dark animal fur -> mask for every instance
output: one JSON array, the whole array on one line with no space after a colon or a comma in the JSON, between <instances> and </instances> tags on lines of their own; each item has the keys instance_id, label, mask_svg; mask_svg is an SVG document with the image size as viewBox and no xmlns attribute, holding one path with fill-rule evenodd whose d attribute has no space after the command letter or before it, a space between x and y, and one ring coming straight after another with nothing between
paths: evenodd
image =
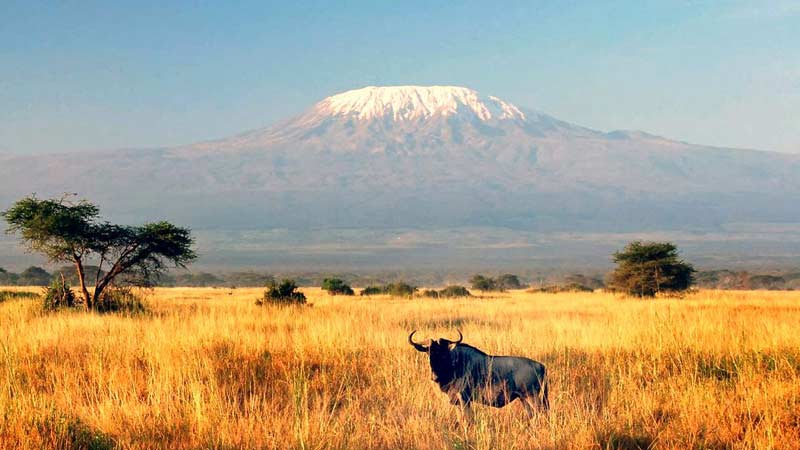
<instances>
[{"instance_id":1,"label":"dark animal fur","mask_svg":"<svg viewBox=\"0 0 800 450\"><path fill-rule=\"evenodd\" d=\"M450 399L451 403L467 407L473 402L496 407L502 407L517 399L521 399L527 411L531 414L531 406L535 405L545 410L549 410L548 389L545 366L540 363L525 357L497 356L490 355L472 346L444 339L430 340L430 345L423 345L411 342L417 350L428 353L433 381L437 383L442 391L446 393Z\"/></svg>"}]
</instances>

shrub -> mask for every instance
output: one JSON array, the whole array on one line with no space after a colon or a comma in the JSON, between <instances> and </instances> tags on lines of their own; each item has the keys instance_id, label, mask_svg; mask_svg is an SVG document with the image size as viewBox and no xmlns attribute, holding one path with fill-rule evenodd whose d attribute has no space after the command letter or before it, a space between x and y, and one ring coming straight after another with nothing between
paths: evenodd
<instances>
[{"instance_id":1,"label":"shrub","mask_svg":"<svg viewBox=\"0 0 800 450\"><path fill-rule=\"evenodd\" d=\"M520 289L524 287L517 276L513 274L503 274L494 279L480 274L475 274L470 280L471 288L484 292L497 291L502 292L511 289Z\"/></svg>"},{"instance_id":2,"label":"shrub","mask_svg":"<svg viewBox=\"0 0 800 450\"><path fill-rule=\"evenodd\" d=\"M413 296L417 289L417 288L406 283L402 282L397 282L386 285L386 290L389 295L397 297L408 297Z\"/></svg>"},{"instance_id":3,"label":"shrub","mask_svg":"<svg viewBox=\"0 0 800 450\"><path fill-rule=\"evenodd\" d=\"M368 286L363 288L360 295L365 296L378 295L382 295L387 294L385 286Z\"/></svg>"},{"instance_id":4,"label":"shrub","mask_svg":"<svg viewBox=\"0 0 800 450\"><path fill-rule=\"evenodd\" d=\"M43 299L43 309L46 311L53 311L65 308L72 308L77 306L75 295L66 281L63 276L59 279L54 279L49 287L45 288Z\"/></svg>"},{"instance_id":5,"label":"shrub","mask_svg":"<svg viewBox=\"0 0 800 450\"><path fill-rule=\"evenodd\" d=\"M417 288L404 282L397 282L384 285L374 286L367 286L362 290L360 295L364 296L377 295L388 295L398 297L412 297L417 290Z\"/></svg>"},{"instance_id":6,"label":"shrub","mask_svg":"<svg viewBox=\"0 0 800 450\"><path fill-rule=\"evenodd\" d=\"M498 277L495 281L496 286L497 286L502 290L517 289L521 289L524 287L517 276L512 274L503 274Z\"/></svg>"},{"instance_id":7,"label":"shrub","mask_svg":"<svg viewBox=\"0 0 800 450\"><path fill-rule=\"evenodd\" d=\"M306 296L301 292L297 291L297 286L294 280L289 279L285 279L278 283L273 282L269 284L262 298L256 301L257 305L271 304L284 305L302 305L306 303Z\"/></svg>"},{"instance_id":8,"label":"shrub","mask_svg":"<svg viewBox=\"0 0 800 450\"><path fill-rule=\"evenodd\" d=\"M422 296L426 297L435 298L450 298L467 297L471 297L471 294L468 289L462 286L455 285L451 285L444 288L440 290L427 290L423 291Z\"/></svg>"},{"instance_id":9,"label":"shrub","mask_svg":"<svg viewBox=\"0 0 800 450\"><path fill-rule=\"evenodd\" d=\"M493 279L479 274L475 274L470 280L471 286L474 289L479 290L484 292L502 290L496 283Z\"/></svg>"},{"instance_id":10,"label":"shrub","mask_svg":"<svg viewBox=\"0 0 800 450\"><path fill-rule=\"evenodd\" d=\"M345 295L350 296L354 295L353 289L342 280L337 278L324 278L322 285L322 289L328 291L332 295Z\"/></svg>"},{"instance_id":11,"label":"shrub","mask_svg":"<svg viewBox=\"0 0 800 450\"><path fill-rule=\"evenodd\" d=\"M426 289L420 294L424 297L433 298L439 298L439 291L431 289Z\"/></svg>"},{"instance_id":12,"label":"shrub","mask_svg":"<svg viewBox=\"0 0 800 450\"><path fill-rule=\"evenodd\" d=\"M438 292L440 298L448 298L467 297L471 297L471 294L468 289L462 286L456 285L452 285L446 287Z\"/></svg>"}]
</instances>

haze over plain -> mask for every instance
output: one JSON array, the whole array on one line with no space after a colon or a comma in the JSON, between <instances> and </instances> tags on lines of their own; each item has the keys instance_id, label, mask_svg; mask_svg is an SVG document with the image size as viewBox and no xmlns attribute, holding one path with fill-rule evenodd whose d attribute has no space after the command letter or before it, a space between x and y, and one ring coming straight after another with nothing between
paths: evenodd
<instances>
[{"instance_id":1,"label":"haze over plain","mask_svg":"<svg viewBox=\"0 0 800 450\"><path fill-rule=\"evenodd\" d=\"M472 4L457 8L361 5L334 11L324 6L246 5L236 12L205 5L190 12L154 4L39 8L32 4L3 4L4 12L17 19L5 28L0 139L1 204L33 192L46 196L75 191L99 203L111 219L129 222L166 218L197 229L207 265L334 264L436 264L441 258L459 264L493 255L497 264L532 264L536 259L605 262L609 251L632 236L662 236L677 239L693 254L723 261L752 255L778 263L797 254L797 139L791 123L798 103L795 26L798 9L778 1L755 9L748 3L691 4L651 3L578 4L568 9L530 2L494 8ZM458 107L453 114L434 114L426 101L399 105L418 116L362 114L376 104L345 102L350 109L323 109L315 101L365 86L405 86L442 86ZM511 104L514 114L484 115L460 95L467 92L489 111ZM780 151L785 154L693 145L683 141ZM4 265L19 256L9 241L3 240ZM127 148L127 150L79 152L76 148ZM481 16L480 31L471 26Z\"/></svg>"}]
</instances>

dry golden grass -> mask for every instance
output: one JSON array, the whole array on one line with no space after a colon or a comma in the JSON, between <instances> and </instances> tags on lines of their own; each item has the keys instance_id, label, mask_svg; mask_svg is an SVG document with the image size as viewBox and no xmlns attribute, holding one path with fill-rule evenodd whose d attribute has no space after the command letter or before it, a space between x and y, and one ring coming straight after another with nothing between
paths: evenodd
<instances>
[{"instance_id":1,"label":"dry golden grass","mask_svg":"<svg viewBox=\"0 0 800 450\"><path fill-rule=\"evenodd\" d=\"M54 448L287 449L499 449L712 448L784 449L800 447L800 293L734 292L702 291L685 299L627 300L604 294L500 294L488 299L440 300L329 297L317 289L304 289L313 306L302 308L256 307L260 289L159 289L149 296L152 313L132 317L69 312L44 315L34 300L11 300L0 303L0 448ZM424 335L451 336L454 328L462 329L466 341L490 353L528 356L546 364L551 378L551 413L529 420L517 403L500 410L477 406L475 423L466 426L429 378L427 360L405 342L409 331L416 328Z\"/></svg>"}]
</instances>

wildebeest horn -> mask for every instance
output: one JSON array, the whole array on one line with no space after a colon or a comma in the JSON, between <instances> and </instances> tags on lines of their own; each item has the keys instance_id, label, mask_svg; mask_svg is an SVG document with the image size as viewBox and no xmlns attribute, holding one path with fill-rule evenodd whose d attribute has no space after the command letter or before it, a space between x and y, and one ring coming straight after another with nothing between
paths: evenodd
<instances>
[{"instance_id":1,"label":"wildebeest horn","mask_svg":"<svg viewBox=\"0 0 800 450\"><path fill-rule=\"evenodd\" d=\"M463 336L460 330L457 330L459 337L457 341L453 341L454 344L457 344L462 342L463 338Z\"/></svg>"},{"instance_id":2,"label":"wildebeest horn","mask_svg":"<svg viewBox=\"0 0 800 450\"><path fill-rule=\"evenodd\" d=\"M416 332L416 330L412 331L408 338L409 343L417 350L421 352L427 352L429 348L421 344L417 343L413 341L413 336Z\"/></svg>"}]
</instances>

